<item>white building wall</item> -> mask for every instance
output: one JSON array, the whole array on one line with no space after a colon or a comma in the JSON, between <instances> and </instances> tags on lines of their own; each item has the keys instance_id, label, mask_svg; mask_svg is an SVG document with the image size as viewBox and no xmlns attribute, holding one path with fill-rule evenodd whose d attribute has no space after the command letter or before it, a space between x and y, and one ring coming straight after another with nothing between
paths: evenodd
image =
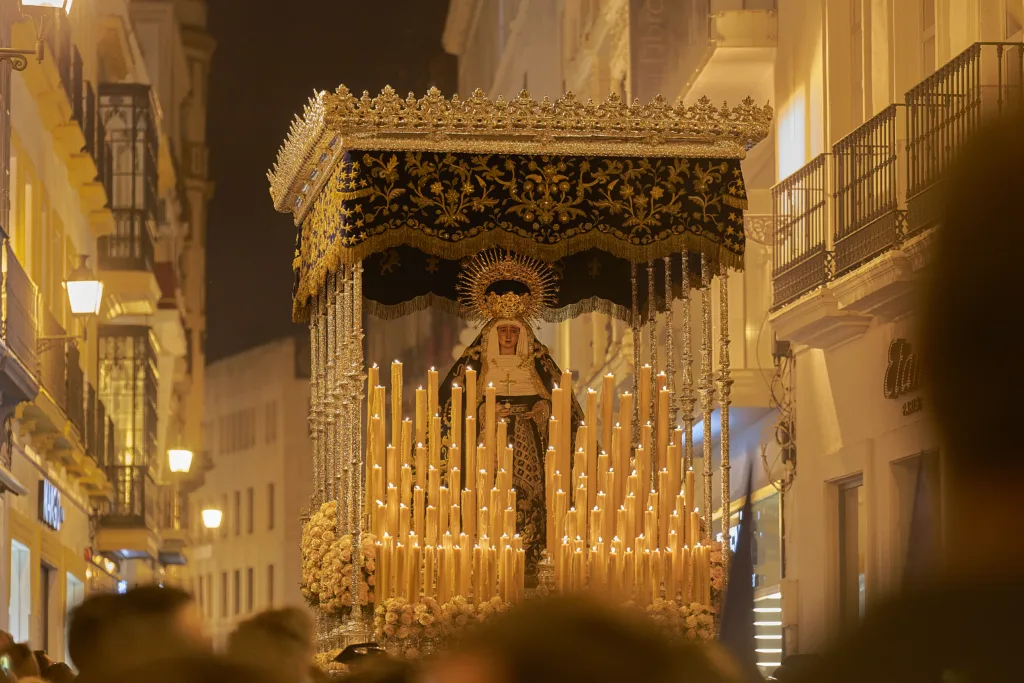
<instances>
[{"instance_id":1,"label":"white building wall","mask_svg":"<svg viewBox=\"0 0 1024 683\"><path fill-rule=\"evenodd\" d=\"M222 645L238 621L264 609L304 605L299 591L301 515L312 492L312 460L306 420L309 399L308 362L296 364L296 340L286 338L211 364L207 369L205 410L209 450L214 464L203 485L192 497L194 528L197 543L189 558L190 585L197 596L215 642ZM215 507L224 512L221 528L215 531L202 530L201 509ZM236 609L235 578L238 574L238 604Z\"/></svg>"}]
</instances>

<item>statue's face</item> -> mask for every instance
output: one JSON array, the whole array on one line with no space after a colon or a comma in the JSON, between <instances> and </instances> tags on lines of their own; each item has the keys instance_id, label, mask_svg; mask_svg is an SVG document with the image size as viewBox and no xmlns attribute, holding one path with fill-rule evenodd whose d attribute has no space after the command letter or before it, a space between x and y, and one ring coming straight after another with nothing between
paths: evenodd
<instances>
[{"instance_id":1,"label":"statue's face","mask_svg":"<svg viewBox=\"0 0 1024 683\"><path fill-rule=\"evenodd\" d=\"M510 324L503 324L498 327L498 342L500 355L515 355L520 335L520 330L519 326Z\"/></svg>"}]
</instances>

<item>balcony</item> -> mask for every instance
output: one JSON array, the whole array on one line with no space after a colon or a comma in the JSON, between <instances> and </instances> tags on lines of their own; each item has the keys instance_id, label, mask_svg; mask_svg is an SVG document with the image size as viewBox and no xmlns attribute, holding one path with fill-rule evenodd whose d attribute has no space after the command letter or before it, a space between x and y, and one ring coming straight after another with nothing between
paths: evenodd
<instances>
[{"instance_id":1,"label":"balcony","mask_svg":"<svg viewBox=\"0 0 1024 683\"><path fill-rule=\"evenodd\" d=\"M907 109L909 234L913 235L937 224L942 208L942 178L949 164L967 140L987 118L1020 106L1024 92L1024 43L976 43L946 64L907 93L905 99Z\"/></svg>"},{"instance_id":2,"label":"balcony","mask_svg":"<svg viewBox=\"0 0 1024 683\"><path fill-rule=\"evenodd\" d=\"M149 85L130 83L103 83L100 87L99 119L97 125L101 125L109 145L110 164L110 207L114 216L114 232L98 241L98 262L105 284L110 318L150 316L156 312L161 293L159 285L154 275L154 239L157 218L158 148L153 106Z\"/></svg>"},{"instance_id":3,"label":"balcony","mask_svg":"<svg viewBox=\"0 0 1024 683\"><path fill-rule=\"evenodd\" d=\"M161 547L159 556L162 564L169 565L181 565L186 563L184 549L190 543L188 508L186 495L180 491L178 487L173 485L159 486L159 507Z\"/></svg>"},{"instance_id":4,"label":"balcony","mask_svg":"<svg viewBox=\"0 0 1024 683\"><path fill-rule=\"evenodd\" d=\"M981 43L971 46L907 93L904 104L893 104L834 145L830 154L821 156L773 188L775 245L773 280L773 324L779 337L814 345L833 345L862 332L876 315L886 319L906 309L918 271L926 263L932 228L938 223L942 210L944 173L965 142L986 119L1020 106L1024 98L1024 43Z\"/></svg>"},{"instance_id":5,"label":"balcony","mask_svg":"<svg viewBox=\"0 0 1024 683\"><path fill-rule=\"evenodd\" d=\"M773 265L773 301L776 308L790 302L823 284L827 268L826 240L829 224L830 192L829 155L822 154L772 189L774 242Z\"/></svg>"},{"instance_id":6,"label":"balcony","mask_svg":"<svg viewBox=\"0 0 1024 683\"><path fill-rule=\"evenodd\" d=\"M35 373L37 363L36 342L38 293L35 286L25 272L10 246L8 239L0 242L0 257L2 264L1 305L0 336L3 342L4 372L0 374L0 391L14 403L34 399L39 388Z\"/></svg>"},{"instance_id":7,"label":"balcony","mask_svg":"<svg viewBox=\"0 0 1024 683\"><path fill-rule=\"evenodd\" d=\"M100 523L96 533L95 550L100 553L112 554L122 559L159 559L160 541L156 531L156 513L157 487L146 465L112 465L107 467L107 474L113 485L114 491L113 500L101 513Z\"/></svg>"}]
</instances>

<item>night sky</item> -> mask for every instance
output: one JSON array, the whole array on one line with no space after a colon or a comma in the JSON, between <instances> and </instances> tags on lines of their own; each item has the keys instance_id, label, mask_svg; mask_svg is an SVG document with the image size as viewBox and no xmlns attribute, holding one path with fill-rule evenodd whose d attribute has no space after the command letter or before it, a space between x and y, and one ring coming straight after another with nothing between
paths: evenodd
<instances>
[{"instance_id":1,"label":"night sky","mask_svg":"<svg viewBox=\"0 0 1024 683\"><path fill-rule=\"evenodd\" d=\"M291 269L295 232L290 216L274 211L265 176L295 114L299 113L314 89L334 90L341 82L357 93L368 90L375 95L388 83L403 95L412 90L420 96L435 83L449 95L454 83L454 57L445 58L440 43L449 0L291 0L284 2L241 0L209 0L209 29L218 42L209 85L209 121L210 171L216 190L209 208L207 243L207 360L212 361L294 332L291 322Z\"/></svg>"}]
</instances>

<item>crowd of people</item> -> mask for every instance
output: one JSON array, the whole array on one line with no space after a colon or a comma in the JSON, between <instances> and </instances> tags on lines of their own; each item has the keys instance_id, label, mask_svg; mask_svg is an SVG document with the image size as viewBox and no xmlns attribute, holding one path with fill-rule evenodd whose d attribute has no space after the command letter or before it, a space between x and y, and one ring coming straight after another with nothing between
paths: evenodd
<instances>
[{"instance_id":1,"label":"crowd of people","mask_svg":"<svg viewBox=\"0 0 1024 683\"><path fill-rule=\"evenodd\" d=\"M944 552L934 558L934 580L912 584L890 602L875 607L856 631L818 658L785 660L775 679L827 683L996 683L1021 680L1017 650L1024 635L1024 547L1014 540L1024 479L1024 459L1014 426L1019 418L1018 392L1024 385L1024 358L1010 339L1024 327L1024 310L1014 295L1024 243L1017 204L1024 181L1024 122L1015 116L994 122L962 150L946 181L947 206L922 298L927 392L945 448ZM308 613L299 609L268 611L238 624L223 653L214 654L191 596L177 589L148 586L119 594L94 594L72 613L67 648L77 673L22 643L0 642L1 681L196 683L318 683L325 675L313 667L314 627ZM565 597L528 603L482 626L453 649L426 663L392 661L379 652L352 661L347 678L354 683L558 683L569 681L596 683L749 683L755 677L717 646L670 643L651 623L584 597Z\"/></svg>"}]
</instances>

